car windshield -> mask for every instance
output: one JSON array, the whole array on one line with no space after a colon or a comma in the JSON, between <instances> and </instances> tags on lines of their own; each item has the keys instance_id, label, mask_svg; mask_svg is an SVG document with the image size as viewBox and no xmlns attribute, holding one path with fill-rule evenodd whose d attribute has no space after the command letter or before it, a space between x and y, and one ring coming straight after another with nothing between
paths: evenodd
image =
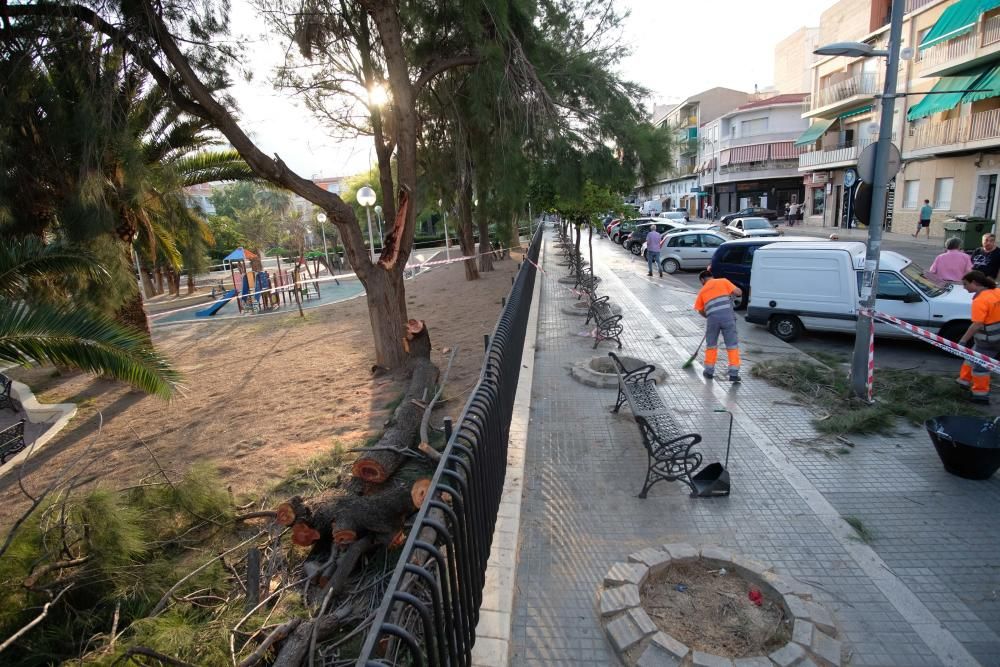
<instances>
[{"instance_id":1,"label":"car windshield","mask_svg":"<svg viewBox=\"0 0 1000 667\"><path fill-rule=\"evenodd\" d=\"M743 220L744 229L752 230L755 229L768 229L771 225L765 218L747 218Z\"/></svg>"},{"instance_id":2,"label":"car windshield","mask_svg":"<svg viewBox=\"0 0 1000 667\"><path fill-rule=\"evenodd\" d=\"M684 218L684 214L677 212L669 212L665 214L664 213L664 217L675 220Z\"/></svg>"},{"instance_id":3,"label":"car windshield","mask_svg":"<svg viewBox=\"0 0 1000 667\"><path fill-rule=\"evenodd\" d=\"M902 269L902 274L913 283L926 295L930 297L935 297L944 293L950 288L950 284L932 275L928 275L921 266L912 262Z\"/></svg>"}]
</instances>

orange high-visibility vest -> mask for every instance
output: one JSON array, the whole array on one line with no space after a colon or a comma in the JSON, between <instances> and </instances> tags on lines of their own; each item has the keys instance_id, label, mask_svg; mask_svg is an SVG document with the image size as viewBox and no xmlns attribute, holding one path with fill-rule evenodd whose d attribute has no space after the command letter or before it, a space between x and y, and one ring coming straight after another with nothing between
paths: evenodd
<instances>
[{"instance_id":1,"label":"orange high-visibility vest","mask_svg":"<svg viewBox=\"0 0 1000 667\"><path fill-rule=\"evenodd\" d=\"M715 313L720 312L725 309L732 310L731 296L736 288L728 279L722 278L708 279L698 294L694 306L695 310L705 312L706 316Z\"/></svg>"}]
</instances>

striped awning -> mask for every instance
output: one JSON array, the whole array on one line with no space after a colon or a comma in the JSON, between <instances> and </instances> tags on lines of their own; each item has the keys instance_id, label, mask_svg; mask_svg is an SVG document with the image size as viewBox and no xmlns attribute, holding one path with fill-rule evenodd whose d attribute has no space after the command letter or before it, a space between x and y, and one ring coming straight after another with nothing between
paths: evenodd
<instances>
[{"instance_id":1,"label":"striped awning","mask_svg":"<svg viewBox=\"0 0 1000 667\"><path fill-rule=\"evenodd\" d=\"M801 152L801 150L794 145L794 142L787 142L771 143L771 159L776 160L781 160L796 159Z\"/></svg>"},{"instance_id":2,"label":"striped awning","mask_svg":"<svg viewBox=\"0 0 1000 667\"><path fill-rule=\"evenodd\" d=\"M724 167L730 164L731 156L731 149L727 149L720 152L719 163L719 167Z\"/></svg>"},{"instance_id":3,"label":"striped awning","mask_svg":"<svg viewBox=\"0 0 1000 667\"><path fill-rule=\"evenodd\" d=\"M737 164L765 161L768 160L769 144L760 144L756 145L744 146L732 149L731 162Z\"/></svg>"}]
</instances>

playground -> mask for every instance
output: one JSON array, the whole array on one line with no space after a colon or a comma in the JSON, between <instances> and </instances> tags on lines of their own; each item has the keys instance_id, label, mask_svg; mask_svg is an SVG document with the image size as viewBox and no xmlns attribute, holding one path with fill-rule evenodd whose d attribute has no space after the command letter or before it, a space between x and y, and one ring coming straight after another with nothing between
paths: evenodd
<instances>
[{"instance_id":1,"label":"playground","mask_svg":"<svg viewBox=\"0 0 1000 667\"><path fill-rule=\"evenodd\" d=\"M198 318L218 323L214 326L154 326L152 338L184 375L184 388L170 404L129 390L122 384L72 372L53 372L52 367L9 370L10 375L32 386L41 402L75 402L80 411L73 421L28 463L23 478L32 489L44 488L65 464L82 456L97 457L91 481L121 487L137 484L154 466L151 455L172 475L182 473L195 463L213 465L234 494L264 492L296 470L307 476L311 463L338 450L349 461L348 449L362 446L371 435L380 431L400 398L399 377L371 373L370 323L364 298L331 303L338 289L332 280L321 284L323 299L331 298L328 307L307 309L301 318L295 306L285 306L266 317L261 314L240 315L230 302L230 318ZM432 359L443 367L452 349L458 348L443 409L457 417L482 365L483 335L493 328L521 256L515 253L512 259L494 262L495 270L474 281L465 281L462 262L431 268L406 283L409 316L426 320L431 331ZM0 511L8 520L24 510L27 499L18 489L17 474L0 478ZM357 285L357 280L341 280L343 291ZM320 305L316 298L302 305Z\"/></svg>"}]
</instances>

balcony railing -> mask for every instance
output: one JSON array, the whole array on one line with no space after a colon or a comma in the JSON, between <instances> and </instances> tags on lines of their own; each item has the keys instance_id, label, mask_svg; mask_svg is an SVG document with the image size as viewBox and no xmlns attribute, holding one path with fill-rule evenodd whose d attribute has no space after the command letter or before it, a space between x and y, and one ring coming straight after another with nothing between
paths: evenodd
<instances>
[{"instance_id":1,"label":"balcony railing","mask_svg":"<svg viewBox=\"0 0 1000 667\"><path fill-rule=\"evenodd\" d=\"M972 31L941 43L919 52L917 56L922 74L935 70L951 63L959 64L966 60L988 54L976 52L981 49L988 49L988 53L994 53L1000 43L1000 15L995 15L980 22Z\"/></svg>"},{"instance_id":2,"label":"balcony railing","mask_svg":"<svg viewBox=\"0 0 1000 667\"><path fill-rule=\"evenodd\" d=\"M842 144L831 148L804 153L799 156L798 164L799 168L814 167L820 165L856 161L861 151L866 147L871 144L873 140L865 139Z\"/></svg>"},{"instance_id":3,"label":"balcony railing","mask_svg":"<svg viewBox=\"0 0 1000 667\"><path fill-rule=\"evenodd\" d=\"M905 13L909 13L914 11L935 1L936 0L907 0L905 9Z\"/></svg>"},{"instance_id":4,"label":"balcony railing","mask_svg":"<svg viewBox=\"0 0 1000 667\"><path fill-rule=\"evenodd\" d=\"M881 87L878 73L862 73L820 89L817 95L811 96L815 108L824 107L859 95L874 96Z\"/></svg>"},{"instance_id":5,"label":"balcony railing","mask_svg":"<svg viewBox=\"0 0 1000 667\"><path fill-rule=\"evenodd\" d=\"M972 142L976 142L1000 139L1000 109L996 109L938 122L926 122L912 129L910 138L904 146L911 150L966 144Z\"/></svg>"}]
</instances>

